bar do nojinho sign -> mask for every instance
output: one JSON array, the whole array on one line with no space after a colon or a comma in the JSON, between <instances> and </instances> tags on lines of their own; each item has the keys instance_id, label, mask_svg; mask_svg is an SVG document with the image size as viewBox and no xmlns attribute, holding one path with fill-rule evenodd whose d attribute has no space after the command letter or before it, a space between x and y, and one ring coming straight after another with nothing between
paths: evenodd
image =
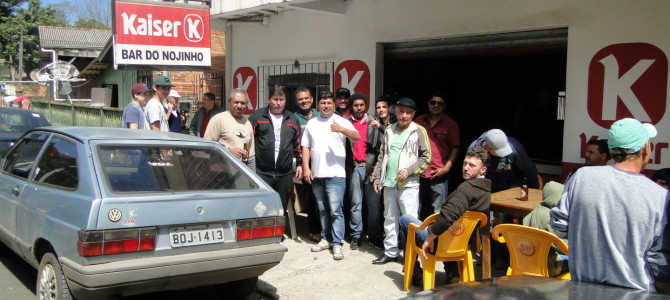
<instances>
[{"instance_id":1,"label":"bar do nojinho sign","mask_svg":"<svg viewBox=\"0 0 670 300\"><path fill-rule=\"evenodd\" d=\"M184 66L195 67L211 67L209 6L191 8L183 6L168 6L163 3L155 4L132 2L115 1L114 52L115 64L120 65Z\"/></svg>"}]
</instances>

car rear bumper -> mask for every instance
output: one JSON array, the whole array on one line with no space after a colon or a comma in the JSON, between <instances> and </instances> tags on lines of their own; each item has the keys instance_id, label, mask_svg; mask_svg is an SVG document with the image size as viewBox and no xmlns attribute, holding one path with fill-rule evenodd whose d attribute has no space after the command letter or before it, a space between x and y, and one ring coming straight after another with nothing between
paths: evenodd
<instances>
[{"instance_id":1,"label":"car rear bumper","mask_svg":"<svg viewBox=\"0 0 670 300\"><path fill-rule=\"evenodd\" d=\"M66 258L59 258L70 289L75 296L84 299L103 299L113 295L126 296L163 290L176 290L222 283L260 276L266 271L279 263L287 250L282 244L269 244L242 248L159 257L146 258L114 262L97 265L80 265Z\"/></svg>"}]
</instances>

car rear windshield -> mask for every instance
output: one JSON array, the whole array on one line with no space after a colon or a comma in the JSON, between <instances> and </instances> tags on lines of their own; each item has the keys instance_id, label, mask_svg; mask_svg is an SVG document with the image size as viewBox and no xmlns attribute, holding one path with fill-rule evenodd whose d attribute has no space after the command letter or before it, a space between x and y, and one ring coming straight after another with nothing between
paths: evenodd
<instances>
[{"instance_id":1,"label":"car rear windshield","mask_svg":"<svg viewBox=\"0 0 670 300\"><path fill-rule=\"evenodd\" d=\"M25 111L3 110L0 113L0 132L4 131L17 132L24 132L37 127L44 126L49 126L50 124L37 113L29 113Z\"/></svg>"},{"instance_id":2,"label":"car rear windshield","mask_svg":"<svg viewBox=\"0 0 670 300\"><path fill-rule=\"evenodd\" d=\"M215 148L197 148L184 146L114 145L100 145L97 152L110 190L115 193L124 192L181 191L210 190L250 190L259 188L255 182L250 178L236 165Z\"/></svg>"}]
</instances>

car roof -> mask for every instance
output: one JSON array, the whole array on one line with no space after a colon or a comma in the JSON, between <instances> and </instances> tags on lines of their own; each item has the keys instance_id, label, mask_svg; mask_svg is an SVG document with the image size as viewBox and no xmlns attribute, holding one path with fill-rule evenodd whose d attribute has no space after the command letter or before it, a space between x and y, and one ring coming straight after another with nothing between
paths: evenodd
<instances>
[{"instance_id":1,"label":"car roof","mask_svg":"<svg viewBox=\"0 0 670 300\"><path fill-rule=\"evenodd\" d=\"M198 137L179 133L166 132L147 130L137 130L122 128L88 127L60 126L51 126L49 127L40 127L33 130L55 132L63 134L84 142L91 140L155 140L178 141L204 142L218 144L215 142Z\"/></svg>"},{"instance_id":2,"label":"car roof","mask_svg":"<svg viewBox=\"0 0 670 300\"><path fill-rule=\"evenodd\" d=\"M0 107L0 113L5 112L9 112L17 114L31 115L32 114L38 114L42 116L44 115L34 110L29 110L11 107Z\"/></svg>"}]
</instances>

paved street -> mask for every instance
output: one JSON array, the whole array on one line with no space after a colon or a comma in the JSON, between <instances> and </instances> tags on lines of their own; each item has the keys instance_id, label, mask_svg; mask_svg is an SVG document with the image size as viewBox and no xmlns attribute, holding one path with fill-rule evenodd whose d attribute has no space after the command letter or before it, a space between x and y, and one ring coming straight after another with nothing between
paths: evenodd
<instances>
[{"instance_id":1,"label":"paved street","mask_svg":"<svg viewBox=\"0 0 670 300\"><path fill-rule=\"evenodd\" d=\"M260 277L257 291L248 298L249 300L266 299L327 299L340 298L363 299L398 299L406 296L411 292L419 291L417 287L412 287L410 292L401 291L403 276L401 263L389 263L385 265L372 265L371 261L383 252L373 248L366 243L357 251L349 250L349 244L345 244L344 251L345 258L341 261L334 261L330 252L311 253L309 249L315 244L307 240L306 224L303 217L298 217L299 225L299 234L301 238L297 240L286 240L285 244L289 250L280 264ZM19 299L35 299L35 289L36 271L17 256L2 246L0 257L0 300ZM217 291L209 287L195 289L156 293L126 298L127 299L221 299ZM445 281L442 267L438 266L439 271L436 282L439 284ZM494 273L505 273L495 269ZM476 270L477 277L480 272Z\"/></svg>"}]
</instances>

